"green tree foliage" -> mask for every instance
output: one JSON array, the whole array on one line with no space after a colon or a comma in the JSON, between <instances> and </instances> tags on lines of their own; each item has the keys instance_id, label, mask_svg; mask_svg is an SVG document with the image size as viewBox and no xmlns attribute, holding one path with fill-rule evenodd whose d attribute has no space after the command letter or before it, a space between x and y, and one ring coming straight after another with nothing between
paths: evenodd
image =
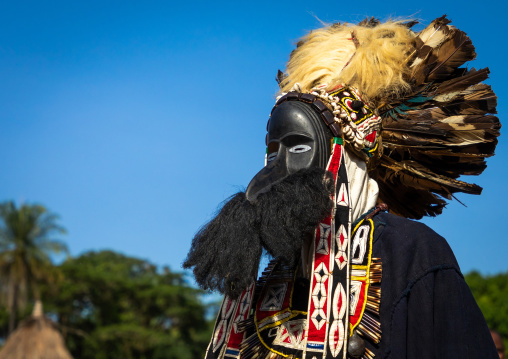
<instances>
[{"instance_id":1,"label":"green tree foliage","mask_svg":"<svg viewBox=\"0 0 508 359\"><path fill-rule=\"evenodd\" d=\"M65 278L54 292L49 287L44 297L46 312L52 314L58 319L68 347L74 357L82 359L123 358L174 358L185 359L202 358L210 337L213 323L206 320L206 310L200 299L202 292L187 285L182 274L170 272L168 268L159 273L156 267L147 261L129 257L110 251L88 252L77 258L69 259L60 266Z\"/></svg>"},{"instance_id":2,"label":"green tree foliage","mask_svg":"<svg viewBox=\"0 0 508 359\"><path fill-rule=\"evenodd\" d=\"M5 306L9 315L9 333L13 331L15 324L15 319L20 310L24 310L28 299L39 298L38 285L44 282L50 282L57 277L49 255L68 251L66 245L52 237L56 235L65 233L64 229L56 223L58 218L55 214L48 212L45 206L24 204L19 207L11 201L0 204L0 285L2 289L0 293L0 299Z\"/></svg>"},{"instance_id":3,"label":"green tree foliage","mask_svg":"<svg viewBox=\"0 0 508 359\"><path fill-rule=\"evenodd\" d=\"M486 320L489 327L498 331L502 337L506 348L508 348L508 272L489 276L482 276L479 272L473 271L465 276L466 281L470 288Z\"/></svg>"}]
</instances>

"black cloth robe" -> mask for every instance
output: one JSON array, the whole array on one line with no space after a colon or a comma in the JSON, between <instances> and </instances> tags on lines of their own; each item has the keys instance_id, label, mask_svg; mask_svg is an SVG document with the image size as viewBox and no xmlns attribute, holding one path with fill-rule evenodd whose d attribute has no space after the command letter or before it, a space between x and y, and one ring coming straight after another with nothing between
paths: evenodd
<instances>
[{"instance_id":1,"label":"black cloth robe","mask_svg":"<svg viewBox=\"0 0 508 359\"><path fill-rule=\"evenodd\" d=\"M386 213L378 213L373 219L375 226L373 245L373 257L382 258L382 270L380 318L382 333L381 343L374 346L367 342L367 347L375 353L377 358L403 359L454 358L468 359L485 358L497 359L498 355L485 320L466 283L453 253L445 239L440 236L424 224Z\"/></svg>"}]
</instances>

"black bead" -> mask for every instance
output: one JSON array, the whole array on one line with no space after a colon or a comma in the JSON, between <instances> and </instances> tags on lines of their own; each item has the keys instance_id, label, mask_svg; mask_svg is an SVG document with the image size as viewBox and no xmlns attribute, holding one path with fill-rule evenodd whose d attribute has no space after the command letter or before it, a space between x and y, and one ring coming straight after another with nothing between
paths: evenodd
<instances>
[{"instance_id":1,"label":"black bead","mask_svg":"<svg viewBox=\"0 0 508 359\"><path fill-rule=\"evenodd\" d=\"M328 109L325 104L321 101L319 100L317 100L313 102L313 106L320 112L322 112Z\"/></svg>"},{"instance_id":2,"label":"black bead","mask_svg":"<svg viewBox=\"0 0 508 359\"><path fill-rule=\"evenodd\" d=\"M348 345L348 353L351 357L356 358L360 358L365 352L365 343L363 339L355 332L354 332L352 336L349 338Z\"/></svg>"},{"instance_id":3,"label":"black bead","mask_svg":"<svg viewBox=\"0 0 508 359\"><path fill-rule=\"evenodd\" d=\"M314 102L314 101L316 97L314 95L306 93L302 93L300 96L300 100L304 102L310 103Z\"/></svg>"},{"instance_id":4,"label":"black bead","mask_svg":"<svg viewBox=\"0 0 508 359\"><path fill-rule=\"evenodd\" d=\"M282 96L276 103L274 107L275 107L286 101L288 98L287 94L283 96Z\"/></svg>"},{"instance_id":5,"label":"black bead","mask_svg":"<svg viewBox=\"0 0 508 359\"><path fill-rule=\"evenodd\" d=\"M335 138L336 137L340 137L342 136L342 132L341 128L338 124L334 122L335 123L330 124L329 127L332 132Z\"/></svg>"},{"instance_id":6,"label":"black bead","mask_svg":"<svg viewBox=\"0 0 508 359\"><path fill-rule=\"evenodd\" d=\"M355 100L353 101L352 101L350 105L353 110L355 111L359 111L364 105L363 101Z\"/></svg>"},{"instance_id":7,"label":"black bead","mask_svg":"<svg viewBox=\"0 0 508 359\"><path fill-rule=\"evenodd\" d=\"M331 124L335 123L334 115L333 115L331 111L324 111L321 115L322 118L327 125L331 125Z\"/></svg>"}]
</instances>

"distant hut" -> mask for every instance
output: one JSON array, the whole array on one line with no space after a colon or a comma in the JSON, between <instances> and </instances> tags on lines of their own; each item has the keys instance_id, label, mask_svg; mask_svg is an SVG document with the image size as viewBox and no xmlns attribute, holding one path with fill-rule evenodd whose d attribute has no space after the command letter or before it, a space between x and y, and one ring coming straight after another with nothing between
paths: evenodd
<instances>
[{"instance_id":1,"label":"distant hut","mask_svg":"<svg viewBox=\"0 0 508 359\"><path fill-rule=\"evenodd\" d=\"M32 312L32 316L21 322L15 331L8 337L4 347L0 351L0 359L73 359L66 347L62 336L54 322L48 318L44 317L41 302L37 301Z\"/></svg>"}]
</instances>

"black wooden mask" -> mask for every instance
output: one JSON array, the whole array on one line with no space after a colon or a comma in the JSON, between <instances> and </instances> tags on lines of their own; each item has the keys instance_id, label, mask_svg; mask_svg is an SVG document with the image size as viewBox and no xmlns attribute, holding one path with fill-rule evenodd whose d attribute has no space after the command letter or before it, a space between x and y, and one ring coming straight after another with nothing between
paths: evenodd
<instances>
[{"instance_id":1,"label":"black wooden mask","mask_svg":"<svg viewBox=\"0 0 508 359\"><path fill-rule=\"evenodd\" d=\"M268 191L272 186L291 174L303 169L307 169L316 167L325 169L331 153L331 141L333 135L318 113L312 105L301 101L285 101L274 109L268 124L267 147L267 165L255 175L247 187L246 196L249 201L255 201L258 194Z\"/></svg>"}]
</instances>

